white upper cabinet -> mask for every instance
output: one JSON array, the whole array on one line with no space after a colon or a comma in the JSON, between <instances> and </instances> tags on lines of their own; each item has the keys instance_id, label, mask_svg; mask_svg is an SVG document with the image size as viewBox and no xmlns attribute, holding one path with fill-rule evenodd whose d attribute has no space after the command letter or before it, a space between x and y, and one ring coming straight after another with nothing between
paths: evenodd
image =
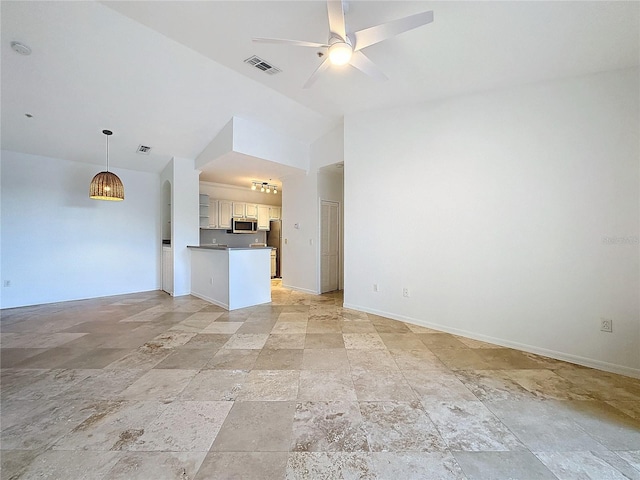
<instances>
[{"instance_id":1,"label":"white upper cabinet","mask_svg":"<svg viewBox=\"0 0 640 480\"><path fill-rule=\"evenodd\" d=\"M265 205L257 205L258 215L258 230L270 230L270 222L269 213L270 207Z\"/></svg>"},{"instance_id":2,"label":"white upper cabinet","mask_svg":"<svg viewBox=\"0 0 640 480\"><path fill-rule=\"evenodd\" d=\"M219 205L219 201L211 198L209 206L209 228L218 228Z\"/></svg>"},{"instance_id":3,"label":"white upper cabinet","mask_svg":"<svg viewBox=\"0 0 640 480\"><path fill-rule=\"evenodd\" d=\"M258 230L266 231L270 229L270 220L281 220L281 206L264 205L244 202L235 202L231 200L214 199L205 194L200 194L199 198L200 220L200 228L227 230L232 229L232 218L249 218L258 220Z\"/></svg>"},{"instance_id":4,"label":"white upper cabinet","mask_svg":"<svg viewBox=\"0 0 640 480\"><path fill-rule=\"evenodd\" d=\"M245 214L246 218L258 218L258 205L254 204L251 204L247 203L245 209Z\"/></svg>"},{"instance_id":5,"label":"white upper cabinet","mask_svg":"<svg viewBox=\"0 0 640 480\"><path fill-rule=\"evenodd\" d=\"M218 203L219 203L218 227L222 229L231 229L231 222L233 211L233 202L224 200L219 200Z\"/></svg>"},{"instance_id":6,"label":"white upper cabinet","mask_svg":"<svg viewBox=\"0 0 640 480\"><path fill-rule=\"evenodd\" d=\"M244 218L246 215L246 203L242 202L233 202L233 215L231 216L235 217Z\"/></svg>"},{"instance_id":7,"label":"white upper cabinet","mask_svg":"<svg viewBox=\"0 0 640 480\"><path fill-rule=\"evenodd\" d=\"M281 218L281 207L272 206L270 207L269 208L269 214L270 220L280 220Z\"/></svg>"}]
</instances>

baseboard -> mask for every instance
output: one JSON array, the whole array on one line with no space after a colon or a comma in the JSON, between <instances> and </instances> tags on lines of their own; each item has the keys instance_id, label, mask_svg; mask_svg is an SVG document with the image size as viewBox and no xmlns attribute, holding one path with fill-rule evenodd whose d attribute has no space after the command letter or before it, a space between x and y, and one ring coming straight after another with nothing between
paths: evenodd
<instances>
[{"instance_id":1,"label":"baseboard","mask_svg":"<svg viewBox=\"0 0 640 480\"><path fill-rule=\"evenodd\" d=\"M315 291L308 289L293 286L289 285L282 284L282 287L301 292L306 293L313 295L318 295L319 293Z\"/></svg>"},{"instance_id":2,"label":"baseboard","mask_svg":"<svg viewBox=\"0 0 640 480\"><path fill-rule=\"evenodd\" d=\"M229 305L209 297L205 295L202 295L191 291L190 295L201 299L221 307L225 309L225 310L229 310Z\"/></svg>"},{"instance_id":3,"label":"baseboard","mask_svg":"<svg viewBox=\"0 0 640 480\"><path fill-rule=\"evenodd\" d=\"M344 308L365 312L420 326L477 340L548 357L559 360L613 373L619 374L635 378L640 378L640 369L625 366L579 356L526 344L480 334L461 329L453 328L421 320L406 316L378 310L359 305L344 303Z\"/></svg>"}]
</instances>

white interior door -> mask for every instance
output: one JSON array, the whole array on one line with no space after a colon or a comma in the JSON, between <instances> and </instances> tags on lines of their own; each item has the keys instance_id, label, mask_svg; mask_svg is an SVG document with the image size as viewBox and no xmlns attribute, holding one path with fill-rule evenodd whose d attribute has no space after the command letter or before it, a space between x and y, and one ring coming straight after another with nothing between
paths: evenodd
<instances>
[{"instance_id":1,"label":"white interior door","mask_svg":"<svg viewBox=\"0 0 640 480\"><path fill-rule=\"evenodd\" d=\"M321 203L321 292L323 293L338 290L339 286L339 240L340 236L339 229L339 204L335 202L323 201Z\"/></svg>"}]
</instances>

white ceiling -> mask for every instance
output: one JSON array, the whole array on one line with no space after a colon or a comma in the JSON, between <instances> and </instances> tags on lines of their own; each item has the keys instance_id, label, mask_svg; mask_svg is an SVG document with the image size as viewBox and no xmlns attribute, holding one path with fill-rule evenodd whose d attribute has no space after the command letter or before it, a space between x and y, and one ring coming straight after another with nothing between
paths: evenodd
<instances>
[{"instance_id":1,"label":"white ceiling","mask_svg":"<svg viewBox=\"0 0 640 480\"><path fill-rule=\"evenodd\" d=\"M434 10L435 22L363 50L389 77L388 82L376 82L351 67L328 71L310 90L301 87L320 62L315 50L250 42L253 35L326 42L328 30L325 1L209 1L45 2L1 1L2 116L2 148L99 164L104 163L104 127L115 131L110 143L112 166L158 172L172 156L195 158L234 115L261 123L277 131L310 143L339 122L343 115L362 110L433 100L461 94L638 65L640 56L640 2L442 2L350 1L346 21L349 32L421 11ZM209 171L208 179L225 183L240 184L255 173L279 178L283 173L268 164L252 165L249 159L238 157ZM255 53L284 71L271 77L242 62ZM12 40L24 42L34 50L29 57L20 56L9 48ZM139 143L154 147L149 157L134 154Z\"/></svg>"}]
</instances>

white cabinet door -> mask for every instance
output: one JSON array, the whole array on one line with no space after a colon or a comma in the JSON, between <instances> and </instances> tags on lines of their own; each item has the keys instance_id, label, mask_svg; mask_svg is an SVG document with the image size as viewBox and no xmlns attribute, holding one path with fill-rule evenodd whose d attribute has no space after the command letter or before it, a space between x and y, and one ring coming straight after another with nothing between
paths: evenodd
<instances>
[{"instance_id":1,"label":"white cabinet door","mask_svg":"<svg viewBox=\"0 0 640 480\"><path fill-rule=\"evenodd\" d=\"M258 218L258 205L254 204L251 204L247 203L245 209L246 218Z\"/></svg>"},{"instance_id":2,"label":"white cabinet door","mask_svg":"<svg viewBox=\"0 0 640 480\"><path fill-rule=\"evenodd\" d=\"M270 230L269 206L263 205L258 205L258 230Z\"/></svg>"},{"instance_id":3,"label":"white cabinet door","mask_svg":"<svg viewBox=\"0 0 640 480\"><path fill-rule=\"evenodd\" d=\"M231 222L233 206L232 202L224 200L219 200L218 219L218 227L230 229L231 227Z\"/></svg>"},{"instance_id":4,"label":"white cabinet door","mask_svg":"<svg viewBox=\"0 0 640 480\"><path fill-rule=\"evenodd\" d=\"M281 218L281 207L270 207L269 211L270 220L280 220Z\"/></svg>"},{"instance_id":5,"label":"white cabinet door","mask_svg":"<svg viewBox=\"0 0 640 480\"><path fill-rule=\"evenodd\" d=\"M219 204L218 200L211 199L209 206L209 228L217 228L218 226Z\"/></svg>"},{"instance_id":6,"label":"white cabinet door","mask_svg":"<svg viewBox=\"0 0 640 480\"><path fill-rule=\"evenodd\" d=\"M246 203L233 202L233 212L232 216L235 217L244 218L246 215Z\"/></svg>"}]
</instances>

